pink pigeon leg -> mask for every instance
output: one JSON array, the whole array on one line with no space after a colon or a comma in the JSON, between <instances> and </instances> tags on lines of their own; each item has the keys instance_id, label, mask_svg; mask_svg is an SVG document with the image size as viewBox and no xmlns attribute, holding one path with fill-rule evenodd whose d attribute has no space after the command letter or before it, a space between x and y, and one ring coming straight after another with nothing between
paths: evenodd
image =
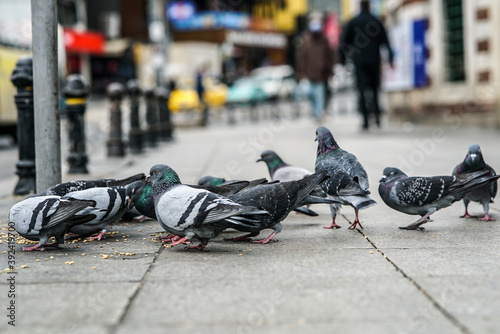
<instances>
[{"instance_id":1,"label":"pink pigeon leg","mask_svg":"<svg viewBox=\"0 0 500 334\"><path fill-rule=\"evenodd\" d=\"M174 246L180 244L190 244L190 241L185 237L183 237L179 239L171 243L170 242L170 246Z\"/></svg>"},{"instance_id":2,"label":"pink pigeon leg","mask_svg":"<svg viewBox=\"0 0 500 334\"><path fill-rule=\"evenodd\" d=\"M276 234L276 232L272 232L267 238L261 240L255 241L252 242L255 244L266 244L272 241L277 242L278 242L278 240L273 238Z\"/></svg>"},{"instance_id":3,"label":"pink pigeon leg","mask_svg":"<svg viewBox=\"0 0 500 334\"><path fill-rule=\"evenodd\" d=\"M482 218L477 219L480 221L495 221L495 219L490 217L487 212L486 214L485 212L485 216Z\"/></svg>"},{"instance_id":4,"label":"pink pigeon leg","mask_svg":"<svg viewBox=\"0 0 500 334\"><path fill-rule=\"evenodd\" d=\"M107 239L104 236L104 235L106 231L107 230L101 230L101 231L98 235L94 236L92 236L85 239L89 240L96 240Z\"/></svg>"},{"instance_id":5,"label":"pink pigeon leg","mask_svg":"<svg viewBox=\"0 0 500 334\"><path fill-rule=\"evenodd\" d=\"M465 213L461 216L459 217L462 218L477 218L477 216L473 216L468 213L467 207L466 206Z\"/></svg>"},{"instance_id":6,"label":"pink pigeon leg","mask_svg":"<svg viewBox=\"0 0 500 334\"><path fill-rule=\"evenodd\" d=\"M337 224L336 225L335 217L334 219L333 217L332 222L330 226L324 226L325 229L337 229L341 228L341 226Z\"/></svg>"},{"instance_id":7,"label":"pink pigeon leg","mask_svg":"<svg viewBox=\"0 0 500 334\"><path fill-rule=\"evenodd\" d=\"M358 214L359 210L355 209L355 219L352 225L350 225L349 229L353 230L355 229L358 224L361 229L363 229L363 228L359 220Z\"/></svg>"}]
</instances>

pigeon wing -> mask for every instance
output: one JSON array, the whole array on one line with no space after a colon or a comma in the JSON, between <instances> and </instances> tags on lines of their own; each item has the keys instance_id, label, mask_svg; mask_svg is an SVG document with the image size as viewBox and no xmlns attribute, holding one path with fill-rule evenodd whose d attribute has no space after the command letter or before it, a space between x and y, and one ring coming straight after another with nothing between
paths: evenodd
<instances>
[{"instance_id":1,"label":"pigeon wing","mask_svg":"<svg viewBox=\"0 0 500 334\"><path fill-rule=\"evenodd\" d=\"M396 194L396 199L398 205L405 206L420 206L432 203L438 200L445 195L450 185L455 178L451 176L435 176L433 177L409 177L396 182L394 186L394 190Z\"/></svg>"}]
</instances>

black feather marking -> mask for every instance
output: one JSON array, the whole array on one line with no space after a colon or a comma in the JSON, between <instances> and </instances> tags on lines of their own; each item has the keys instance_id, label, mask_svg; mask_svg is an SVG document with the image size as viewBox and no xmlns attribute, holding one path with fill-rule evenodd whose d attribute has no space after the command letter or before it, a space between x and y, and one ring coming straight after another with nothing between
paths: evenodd
<instances>
[{"instance_id":1,"label":"black feather marking","mask_svg":"<svg viewBox=\"0 0 500 334\"><path fill-rule=\"evenodd\" d=\"M117 196L116 190L114 189L108 189L109 200L108 207L107 206L106 212L102 218L103 221L111 212L114 206Z\"/></svg>"},{"instance_id":2,"label":"black feather marking","mask_svg":"<svg viewBox=\"0 0 500 334\"><path fill-rule=\"evenodd\" d=\"M58 201L59 200L55 198L51 198L46 200L39 203L33 211L33 212L27 233L34 229L36 224L36 220L40 212L43 208L42 217L42 227L44 224L44 218L46 217L47 213L50 209L54 203Z\"/></svg>"},{"instance_id":3,"label":"black feather marking","mask_svg":"<svg viewBox=\"0 0 500 334\"><path fill-rule=\"evenodd\" d=\"M202 192L201 192L191 201L188 207L184 212L179 221L177 224L177 226L179 226L185 222L187 218L191 213L195 206L202 198L206 196L206 193ZM198 215L195 219L195 223L198 217ZM204 220L204 216L202 219Z\"/></svg>"}]
</instances>

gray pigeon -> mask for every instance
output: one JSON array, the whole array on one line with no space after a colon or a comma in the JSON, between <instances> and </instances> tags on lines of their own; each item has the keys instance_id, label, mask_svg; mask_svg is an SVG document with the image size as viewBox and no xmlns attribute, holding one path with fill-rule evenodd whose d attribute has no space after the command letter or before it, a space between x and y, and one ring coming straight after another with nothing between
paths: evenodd
<instances>
[{"instance_id":1,"label":"gray pigeon","mask_svg":"<svg viewBox=\"0 0 500 334\"><path fill-rule=\"evenodd\" d=\"M500 176L490 176L487 171L477 171L465 173L455 176L410 177L397 168L391 167L385 168L378 188L380 196L388 206L398 211L412 215L419 215L422 217L415 222L405 227L400 227L400 229L414 230L417 229L423 230L422 224L430 221L430 215L440 209L444 208L461 199L469 192L493 181L497 180Z\"/></svg>"},{"instance_id":2,"label":"gray pigeon","mask_svg":"<svg viewBox=\"0 0 500 334\"><path fill-rule=\"evenodd\" d=\"M91 239L101 240L108 229L111 223L115 222L121 218L123 214L129 210L128 203L126 196L126 189L123 187L97 187L68 193L62 199L92 200L96 203L92 210L95 214L95 218L83 224L76 225L70 228L70 232L80 235L88 235L99 232L97 236L88 237ZM89 212L84 212L81 214L86 214Z\"/></svg>"},{"instance_id":3,"label":"gray pigeon","mask_svg":"<svg viewBox=\"0 0 500 334\"><path fill-rule=\"evenodd\" d=\"M338 209L343 205L349 205L353 207L355 211L355 219L349 229L353 229L358 225L363 228L360 223L358 215L358 211L375 205L376 203L369 195L369 185L367 173L354 155L340 148L330 131L324 127L319 127L316 131L316 141L318 141L317 156L315 168L316 172L324 170L328 171L329 178L321 184L322 189L328 194L328 198L336 200L339 204L331 204L330 207L332 219L331 225L324 228L341 228L335 222Z\"/></svg>"},{"instance_id":4,"label":"gray pigeon","mask_svg":"<svg viewBox=\"0 0 500 334\"><path fill-rule=\"evenodd\" d=\"M489 203L492 203L497 193L498 187L497 180L471 191L464 196L463 200L465 207L465 213L460 218L477 218L468 214L468 204L472 201L478 202L482 204L485 215L484 217L479 219L481 221L492 221L496 220L489 216ZM496 174L495 170L490 166L485 163L480 147L476 144L471 144L468 149L468 152L464 160L454 168L452 175L458 176L459 175L467 172L478 171L487 171L486 175L491 176L497 175Z\"/></svg>"},{"instance_id":5,"label":"gray pigeon","mask_svg":"<svg viewBox=\"0 0 500 334\"><path fill-rule=\"evenodd\" d=\"M308 195L316 186L327 178L325 171L305 177L299 181L278 182L274 182L251 187L228 197L241 205L253 206L265 211L269 212L269 215L256 216L254 219L259 222L259 226L253 226L245 227L236 225L235 229L246 232L250 232L250 234L226 240L237 241L245 240L258 235L261 230L269 228L274 230L268 237L262 240L253 242L264 244L274 240L273 237L281 231L282 227L281 223L288 215L292 210L299 206L309 204L314 204L316 199L320 200L323 204L324 199Z\"/></svg>"},{"instance_id":6,"label":"gray pigeon","mask_svg":"<svg viewBox=\"0 0 500 334\"><path fill-rule=\"evenodd\" d=\"M64 235L70 228L96 218L94 214L76 214L84 210L95 205L95 201L91 200L63 199L58 196L39 196L37 197L30 197L14 205L9 212L9 222L13 223L16 231L22 236L27 239L35 241L39 241L39 243L31 247L24 247L22 251L44 250L43 246L50 247L57 247L59 243L64 243ZM46 243L53 236L56 238L55 243Z\"/></svg>"},{"instance_id":7,"label":"gray pigeon","mask_svg":"<svg viewBox=\"0 0 500 334\"><path fill-rule=\"evenodd\" d=\"M116 180L118 179L109 179L87 180L79 180L62 183L51 187L46 190L38 195L45 196L52 195L63 196L71 192L83 190L91 188L99 187L103 187L124 186L138 180L144 180L146 176L143 172L124 179Z\"/></svg>"},{"instance_id":8,"label":"gray pigeon","mask_svg":"<svg viewBox=\"0 0 500 334\"><path fill-rule=\"evenodd\" d=\"M260 210L252 206L244 206L236 203L227 198L203 189L197 189L182 184L178 175L173 169L166 165L159 164L152 167L147 182L151 182L153 190L154 207L158 221L165 230L180 237L170 244L175 245L182 243L190 244L190 239L196 239L200 241L199 245L188 247L203 249L211 238L215 237L226 228L241 226L258 226L257 222L253 219L255 215L269 215L268 211Z\"/></svg>"},{"instance_id":9,"label":"gray pigeon","mask_svg":"<svg viewBox=\"0 0 500 334\"><path fill-rule=\"evenodd\" d=\"M266 163L272 180L281 182L288 181L293 181L302 179L306 176L313 174L312 172L304 168L290 165L284 162L276 152L272 150L267 150L262 152L260 158L256 162L262 161ZM305 214L309 216L319 216L316 212L306 207L303 206L293 209L297 212ZM326 197L326 195L318 185L311 193L311 195L322 197Z\"/></svg>"}]
</instances>

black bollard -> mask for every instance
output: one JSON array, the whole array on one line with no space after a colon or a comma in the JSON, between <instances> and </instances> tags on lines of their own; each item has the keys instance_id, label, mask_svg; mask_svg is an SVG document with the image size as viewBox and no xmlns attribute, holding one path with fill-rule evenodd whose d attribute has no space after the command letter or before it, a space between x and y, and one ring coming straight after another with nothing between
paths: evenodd
<instances>
[{"instance_id":1,"label":"black bollard","mask_svg":"<svg viewBox=\"0 0 500 334\"><path fill-rule=\"evenodd\" d=\"M159 122L158 111L155 93L155 89L145 89L146 107L146 115L147 129L145 135L146 142L149 147L156 147L158 143L159 133Z\"/></svg>"},{"instance_id":2,"label":"black bollard","mask_svg":"<svg viewBox=\"0 0 500 334\"><path fill-rule=\"evenodd\" d=\"M142 91L139 86L137 80L132 79L127 82L127 86L128 94L130 101L130 121L129 142L129 146L130 152L134 154L141 153L143 150L143 132L140 126L140 117L139 108L140 98L142 94Z\"/></svg>"},{"instance_id":3,"label":"black bollard","mask_svg":"<svg viewBox=\"0 0 500 334\"><path fill-rule=\"evenodd\" d=\"M69 124L69 154L67 158L69 165L69 174L89 174L87 167L88 157L86 150L86 146L85 125L84 116L86 109L86 101L89 91L88 87L83 76L79 74L73 74L68 76L64 87L62 93L66 101L66 106L65 110Z\"/></svg>"},{"instance_id":4,"label":"black bollard","mask_svg":"<svg viewBox=\"0 0 500 334\"><path fill-rule=\"evenodd\" d=\"M32 57L22 57L17 62L11 77L11 81L17 89L17 93L14 98L18 112L17 129L17 133L19 152L19 160L16 165L16 174L20 177L15 187L14 192L15 195L25 195L31 192L36 192L36 176L34 122L33 88L32 61Z\"/></svg>"},{"instance_id":5,"label":"black bollard","mask_svg":"<svg viewBox=\"0 0 500 334\"><path fill-rule=\"evenodd\" d=\"M158 100L159 120L159 136L162 141L169 141L173 140L173 126L171 120L171 116L169 106L168 108L169 90L164 87L158 87L156 90L156 95Z\"/></svg>"},{"instance_id":6,"label":"black bollard","mask_svg":"<svg viewBox=\"0 0 500 334\"><path fill-rule=\"evenodd\" d=\"M121 157L125 156L125 144L122 138L122 120L121 107L120 107L125 88L121 83L116 82L108 85L107 88L107 94L111 104L110 121L110 130L109 137L107 143L107 157Z\"/></svg>"}]
</instances>

